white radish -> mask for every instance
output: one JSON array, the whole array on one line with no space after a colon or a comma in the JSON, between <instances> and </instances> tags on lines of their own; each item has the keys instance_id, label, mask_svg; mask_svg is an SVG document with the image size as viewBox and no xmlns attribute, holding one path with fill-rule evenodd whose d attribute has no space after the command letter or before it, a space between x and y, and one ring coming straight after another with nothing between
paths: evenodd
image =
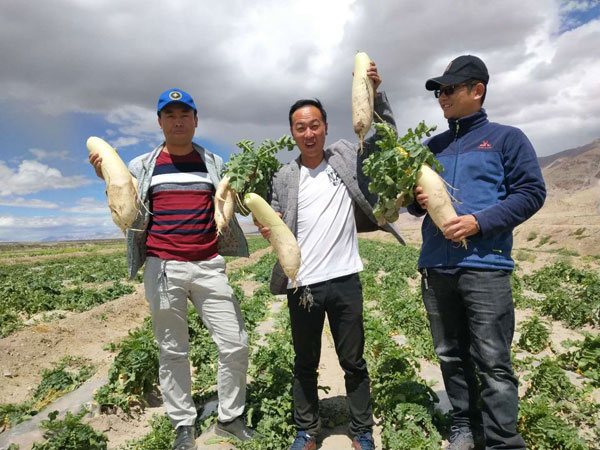
<instances>
[{"instance_id":1,"label":"white radish","mask_svg":"<svg viewBox=\"0 0 600 450\"><path fill-rule=\"evenodd\" d=\"M367 54L363 52L358 52L355 56L354 76L352 86L352 118L354 131L360 139L360 148L361 154L363 149L363 141L371 126L374 109L374 82L367 75L367 71L370 66L371 61Z\"/></svg>"},{"instance_id":2,"label":"white radish","mask_svg":"<svg viewBox=\"0 0 600 450\"><path fill-rule=\"evenodd\" d=\"M131 176L129 171L124 163L117 153L115 149L102 139L97 137L90 137L86 143L89 153L98 155L101 159L101 169L103 177L106 183L106 191L108 199L108 204L113 221L124 233L126 229L131 227L138 213L137 198L137 180Z\"/></svg>"},{"instance_id":3,"label":"white radish","mask_svg":"<svg viewBox=\"0 0 600 450\"><path fill-rule=\"evenodd\" d=\"M229 177L225 176L221 180L218 185L215 194L215 223L216 221L218 235L221 235L229 226L229 224L233 216L234 212L236 194L229 184Z\"/></svg>"},{"instance_id":4,"label":"white radish","mask_svg":"<svg viewBox=\"0 0 600 450\"><path fill-rule=\"evenodd\" d=\"M292 282L296 288L296 278L301 262L301 256L300 249L293 234L277 214L263 198L253 193L249 193L244 196L244 204L252 213L257 222L266 227L270 228L271 233L270 238L270 242L279 259L280 264L285 274Z\"/></svg>"},{"instance_id":5,"label":"white radish","mask_svg":"<svg viewBox=\"0 0 600 450\"><path fill-rule=\"evenodd\" d=\"M445 231L442 225L449 220L458 216L453 206L445 185L445 181L440 177L438 173L431 169L427 164L422 164L417 174L416 185L422 187L423 191L428 197L427 212L433 221L440 230ZM466 249L467 243L465 239L460 242Z\"/></svg>"}]
</instances>

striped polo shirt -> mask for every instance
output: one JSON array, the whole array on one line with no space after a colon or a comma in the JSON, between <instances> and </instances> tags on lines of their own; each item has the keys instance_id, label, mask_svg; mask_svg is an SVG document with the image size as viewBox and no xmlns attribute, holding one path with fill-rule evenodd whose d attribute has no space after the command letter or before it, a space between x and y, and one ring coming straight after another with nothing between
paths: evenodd
<instances>
[{"instance_id":1,"label":"striped polo shirt","mask_svg":"<svg viewBox=\"0 0 600 450\"><path fill-rule=\"evenodd\" d=\"M150 193L152 217L148 228L147 245L147 255L169 260L190 261L199 261L214 258L217 254L217 235L214 220L214 210L213 193L215 188L208 175L206 166L198 152L194 151L182 156L172 155L163 151L158 157L152 176Z\"/></svg>"}]
</instances>

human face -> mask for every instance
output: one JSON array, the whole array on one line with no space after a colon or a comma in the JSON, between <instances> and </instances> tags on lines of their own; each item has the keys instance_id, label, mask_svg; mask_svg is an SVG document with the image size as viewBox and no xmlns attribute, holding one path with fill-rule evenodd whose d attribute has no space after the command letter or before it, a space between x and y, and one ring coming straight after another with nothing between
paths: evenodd
<instances>
[{"instance_id":1,"label":"human face","mask_svg":"<svg viewBox=\"0 0 600 450\"><path fill-rule=\"evenodd\" d=\"M448 85L441 86L438 101L446 119L457 119L471 115L478 111L481 107L481 99L484 89L483 84L479 83L475 86L467 85L463 84L455 86L452 94L448 95L451 90Z\"/></svg>"},{"instance_id":2,"label":"human face","mask_svg":"<svg viewBox=\"0 0 600 450\"><path fill-rule=\"evenodd\" d=\"M311 105L307 105L296 110L292 115L292 124L291 129L292 135L297 145L300 150L303 164L308 165L315 161L318 165L322 159L325 139L327 132L327 123L323 122L321 113L317 107Z\"/></svg>"},{"instance_id":3,"label":"human face","mask_svg":"<svg viewBox=\"0 0 600 450\"><path fill-rule=\"evenodd\" d=\"M166 140L167 146L185 146L191 144L198 121L197 117L194 113L194 110L184 105L175 103L165 106L161 111L158 121Z\"/></svg>"}]
</instances>

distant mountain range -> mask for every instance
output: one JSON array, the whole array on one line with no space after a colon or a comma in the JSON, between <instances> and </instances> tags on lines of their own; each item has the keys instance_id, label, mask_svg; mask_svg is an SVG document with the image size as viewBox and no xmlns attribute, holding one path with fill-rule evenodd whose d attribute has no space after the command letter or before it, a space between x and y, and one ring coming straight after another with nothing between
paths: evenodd
<instances>
[{"instance_id":1,"label":"distant mountain range","mask_svg":"<svg viewBox=\"0 0 600 450\"><path fill-rule=\"evenodd\" d=\"M600 146L600 137L590 143L583 146L570 149L559 152L552 155L537 158L542 169L550 165L555 161L561 159L568 158L572 158L580 155Z\"/></svg>"},{"instance_id":2,"label":"distant mountain range","mask_svg":"<svg viewBox=\"0 0 600 450\"><path fill-rule=\"evenodd\" d=\"M592 142L583 146L567 150L548 156L538 158L547 186L549 192L558 190L559 191L572 193L574 192L598 187L600 180L600 139L597 139Z\"/></svg>"},{"instance_id":3,"label":"distant mountain range","mask_svg":"<svg viewBox=\"0 0 600 450\"><path fill-rule=\"evenodd\" d=\"M99 233L85 233L87 232L65 234L61 235L56 235L48 236L40 241L41 242L71 241L75 241L79 240L83 241L92 240L117 239L125 238L124 237L123 233L117 229L113 232Z\"/></svg>"}]
</instances>

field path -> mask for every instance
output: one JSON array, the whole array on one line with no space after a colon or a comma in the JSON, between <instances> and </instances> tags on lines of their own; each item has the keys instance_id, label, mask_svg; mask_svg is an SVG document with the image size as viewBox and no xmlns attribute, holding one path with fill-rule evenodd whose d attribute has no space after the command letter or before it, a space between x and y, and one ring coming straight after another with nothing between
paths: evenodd
<instances>
[{"instance_id":1,"label":"field path","mask_svg":"<svg viewBox=\"0 0 600 450\"><path fill-rule=\"evenodd\" d=\"M339 363L329 325L327 321L322 336L322 343L321 358L319 366L319 385L328 386L331 390L327 393L320 391L319 395L321 404L323 424L321 435L322 442L319 448L323 450L352 449L352 441L348 433L348 412L346 402L346 393L344 377L344 373ZM381 448L380 431L379 427L375 427L373 435L375 440L376 448ZM340 424L338 418L346 418L345 422Z\"/></svg>"},{"instance_id":2,"label":"field path","mask_svg":"<svg viewBox=\"0 0 600 450\"><path fill-rule=\"evenodd\" d=\"M339 364L328 322L326 321L322 336L322 347L319 368L319 386L329 386L329 392L319 391L319 396L321 405L323 426L319 439L319 450L336 450L351 449L352 441L348 434L348 415L346 403L346 396L344 374ZM270 316L261 324L257 328L257 332L262 336L272 331L273 322L272 318L282 308L286 308L286 301L284 296L279 296L278 301L271 304ZM210 429L196 439L198 450L226 450L236 448L230 444L210 444L210 439L215 436ZM379 427L375 427L374 436L377 449L381 448L380 433ZM259 339L256 345L261 345L261 339ZM205 444L207 440L209 444Z\"/></svg>"}]
</instances>

